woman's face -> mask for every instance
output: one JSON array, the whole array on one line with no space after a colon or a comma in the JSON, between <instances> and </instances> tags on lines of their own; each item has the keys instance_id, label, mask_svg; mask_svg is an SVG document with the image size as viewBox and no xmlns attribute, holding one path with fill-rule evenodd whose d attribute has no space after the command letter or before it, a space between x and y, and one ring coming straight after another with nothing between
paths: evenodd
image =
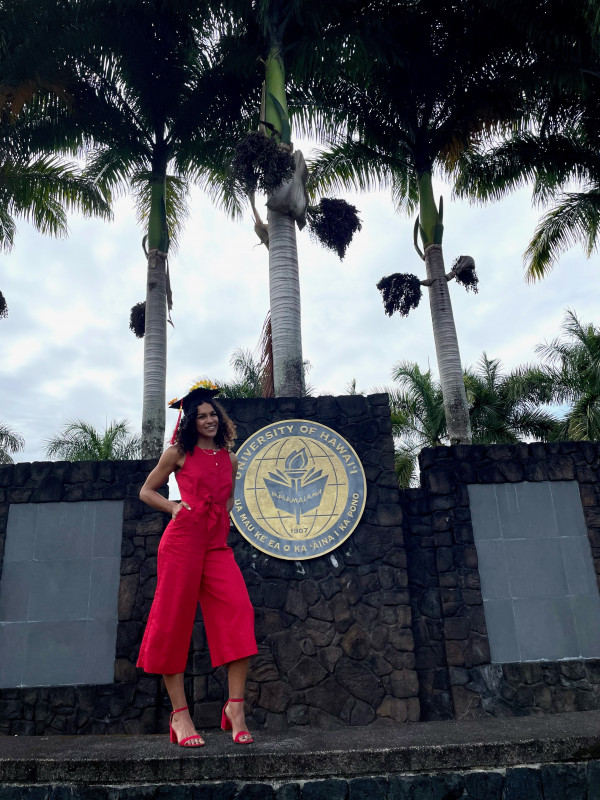
<instances>
[{"instance_id":1,"label":"woman's face","mask_svg":"<svg viewBox=\"0 0 600 800\"><path fill-rule=\"evenodd\" d=\"M197 407L196 428L198 435L210 439L214 438L217 432L219 422L217 412L210 403L204 402Z\"/></svg>"}]
</instances>

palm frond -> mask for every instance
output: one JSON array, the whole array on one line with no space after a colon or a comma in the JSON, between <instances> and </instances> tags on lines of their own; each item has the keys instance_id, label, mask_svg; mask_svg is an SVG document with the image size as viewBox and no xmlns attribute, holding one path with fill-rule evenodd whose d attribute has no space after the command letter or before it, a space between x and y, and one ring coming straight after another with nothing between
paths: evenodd
<instances>
[{"instance_id":1,"label":"palm frond","mask_svg":"<svg viewBox=\"0 0 600 800\"><path fill-rule=\"evenodd\" d=\"M552 199L568 180L585 181L598 170L597 157L592 156L590 149L575 131L543 136L527 131L514 135L494 148L488 149L476 148L463 151L454 171L454 194L460 197L469 197L480 202L497 201L518 188L532 184L534 188L533 196L535 201L542 203Z\"/></svg>"},{"instance_id":2,"label":"palm frond","mask_svg":"<svg viewBox=\"0 0 600 800\"><path fill-rule=\"evenodd\" d=\"M359 192L372 191L380 187L392 187L394 182L389 160L375 151L355 141L348 141L333 146L327 150L320 149L317 155L308 162L310 177L308 187L309 197L313 199L326 193L350 190Z\"/></svg>"},{"instance_id":3,"label":"palm frond","mask_svg":"<svg viewBox=\"0 0 600 800\"><path fill-rule=\"evenodd\" d=\"M22 436L9 426L4 423L0 422L0 464L9 464L14 462L12 455L24 449L25 442Z\"/></svg>"},{"instance_id":4,"label":"palm frond","mask_svg":"<svg viewBox=\"0 0 600 800\"><path fill-rule=\"evenodd\" d=\"M34 159L25 158L17 162L7 159L0 164L0 204L4 207L0 217L0 240L5 249L9 249L13 241L15 226L11 218L15 216L28 220L42 233L57 236L64 236L67 232L67 210L78 210L86 216L99 216L106 219L111 217L110 197L98 187L94 181L82 175L75 166L64 162L57 157L42 156Z\"/></svg>"},{"instance_id":5,"label":"palm frond","mask_svg":"<svg viewBox=\"0 0 600 800\"><path fill-rule=\"evenodd\" d=\"M525 253L526 278L529 282L543 278L556 264L561 253L576 244L581 244L588 258L598 247L598 229L600 222L600 188L593 186L586 191L564 194L559 203L542 218Z\"/></svg>"},{"instance_id":6,"label":"palm frond","mask_svg":"<svg viewBox=\"0 0 600 800\"><path fill-rule=\"evenodd\" d=\"M48 458L70 461L95 460L136 459L140 457L141 449L141 437L137 435L131 435L129 431L129 423L125 420L113 421L102 431L98 431L94 426L80 419L67 421L60 433L46 440L45 452Z\"/></svg>"},{"instance_id":7,"label":"palm frond","mask_svg":"<svg viewBox=\"0 0 600 800\"><path fill-rule=\"evenodd\" d=\"M185 222L189 214L189 187L186 179L173 175L167 175L166 182L166 213L170 247L176 252ZM147 227L151 209L152 197L151 173L144 171L133 174L131 178L131 185L135 198L137 222L143 227Z\"/></svg>"}]
</instances>

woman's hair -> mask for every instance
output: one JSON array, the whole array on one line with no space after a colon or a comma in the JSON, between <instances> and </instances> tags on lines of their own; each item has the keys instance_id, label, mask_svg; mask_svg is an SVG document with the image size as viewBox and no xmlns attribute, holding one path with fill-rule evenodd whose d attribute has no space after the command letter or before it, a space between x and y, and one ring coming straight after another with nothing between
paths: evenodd
<instances>
[{"instance_id":1,"label":"woman's hair","mask_svg":"<svg viewBox=\"0 0 600 800\"><path fill-rule=\"evenodd\" d=\"M236 427L223 408L216 400L208 398L201 402L207 403L213 407L217 414L218 420L218 427L217 432L214 438L216 446L230 450L235 440ZM193 407L182 419L178 429L175 444L184 453L193 453L198 439L198 435L196 427L197 410L200 403Z\"/></svg>"}]
</instances>

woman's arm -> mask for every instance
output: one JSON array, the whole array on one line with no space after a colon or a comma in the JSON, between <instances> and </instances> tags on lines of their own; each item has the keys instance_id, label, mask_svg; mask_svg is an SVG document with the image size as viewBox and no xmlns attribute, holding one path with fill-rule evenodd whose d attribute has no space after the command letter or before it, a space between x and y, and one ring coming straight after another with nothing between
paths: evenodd
<instances>
[{"instance_id":1,"label":"woman's arm","mask_svg":"<svg viewBox=\"0 0 600 800\"><path fill-rule=\"evenodd\" d=\"M230 495L227 501L227 511L229 512L233 509L234 501L235 485L238 463L237 457L234 453L230 452L229 454L231 462L232 468L232 487Z\"/></svg>"},{"instance_id":2,"label":"woman's arm","mask_svg":"<svg viewBox=\"0 0 600 800\"><path fill-rule=\"evenodd\" d=\"M189 510L190 506L183 502L179 502L168 500L157 492L168 480L170 474L175 471L181 459L181 454L176 446L171 446L162 455L157 465L148 476L140 491L139 495L141 500L157 510L170 513L174 519L182 506Z\"/></svg>"}]
</instances>

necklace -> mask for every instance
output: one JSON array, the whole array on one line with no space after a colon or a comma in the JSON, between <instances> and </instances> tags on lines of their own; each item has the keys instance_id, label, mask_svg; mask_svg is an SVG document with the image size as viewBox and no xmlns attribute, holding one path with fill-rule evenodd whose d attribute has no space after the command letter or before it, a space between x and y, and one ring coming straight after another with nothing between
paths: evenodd
<instances>
[{"instance_id":1,"label":"necklace","mask_svg":"<svg viewBox=\"0 0 600 800\"><path fill-rule=\"evenodd\" d=\"M218 450L201 448L202 447L197 446L201 453L208 457L216 457L219 451ZM218 462L219 461L215 460L215 466L218 466Z\"/></svg>"}]
</instances>

